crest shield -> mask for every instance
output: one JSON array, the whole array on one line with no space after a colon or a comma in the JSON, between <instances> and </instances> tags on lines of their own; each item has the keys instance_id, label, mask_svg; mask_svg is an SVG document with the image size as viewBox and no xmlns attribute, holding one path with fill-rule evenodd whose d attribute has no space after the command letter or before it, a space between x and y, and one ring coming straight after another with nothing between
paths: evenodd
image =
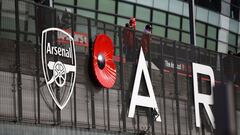
<instances>
[{"instance_id":1,"label":"crest shield","mask_svg":"<svg viewBox=\"0 0 240 135\"><path fill-rule=\"evenodd\" d=\"M72 36L63 30L58 28L47 28L49 29L45 29L42 33L41 46L41 53L42 65L44 77L47 87L48 90L52 98L56 104L61 110L65 107L69 100L72 94L75 83L76 73L76 58L74 42ZM66 42L62 43L59 39L59 37L64 38ZM60 94L55 94L58 92Z\"/></svg>"}]
</instances>

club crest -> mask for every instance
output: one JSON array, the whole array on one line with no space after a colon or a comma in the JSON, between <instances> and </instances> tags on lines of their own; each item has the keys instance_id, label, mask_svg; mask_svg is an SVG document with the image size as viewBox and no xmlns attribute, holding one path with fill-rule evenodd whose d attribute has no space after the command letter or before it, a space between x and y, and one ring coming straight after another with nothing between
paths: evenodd
<instances>
[{"instance_id":1,"label":"club crest","mask_svg":"<svg viewBox=\"0 0 240 135\"><path fill-rule=\"evenodd\" d=\"M61 110L65 107L69 100L72 94L75 83L76 73L76 57L75 50L74 41L71 35L70 35L66 32L65 31L58 28L47 28L49 29L45 29L42 33L41 48L41 55L43 72L46 84L49 92L52 98L56 104ZM59 36L61 35L65 35L65 41L69 41L63 43L59 41ZM58 92L60 94L55 94Z\"/></svg>"}]
</instances>

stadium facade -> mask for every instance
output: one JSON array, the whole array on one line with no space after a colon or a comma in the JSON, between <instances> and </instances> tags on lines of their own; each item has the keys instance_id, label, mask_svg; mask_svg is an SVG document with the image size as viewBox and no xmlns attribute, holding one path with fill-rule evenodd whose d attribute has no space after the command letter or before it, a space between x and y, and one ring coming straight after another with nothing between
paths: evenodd
<instances>
[{"instance_id":1,"label":"stadium facade","mask_svg":"<svg viewBox=\"0 0 240 135\"><path fill-rule=\"evenodd\" d=\"M187 1L168 0L55 0L50 5L49 1L9 0L1 0L0 5L1 10L0 31L0 123L0 134L8 135L25 134L46 134L50 135L61 134L124 134L148 134L161 135L176 134L180 135L211 134L240 134L240 74L239 69L240 59L236 55L226 54L230 51L234 54L238 53L239 49L238 44L240 40L239 0L226 0L196 1L196 46L190 44L190 28L188 5ZM130 59L125 49L124 34L124 26L133 15L137 21L136 30L132 31L134 51ZM147 23L152 23L153 31L147 54L141 50L141 40L144 28Z\"/></svg>"}]
</instances>

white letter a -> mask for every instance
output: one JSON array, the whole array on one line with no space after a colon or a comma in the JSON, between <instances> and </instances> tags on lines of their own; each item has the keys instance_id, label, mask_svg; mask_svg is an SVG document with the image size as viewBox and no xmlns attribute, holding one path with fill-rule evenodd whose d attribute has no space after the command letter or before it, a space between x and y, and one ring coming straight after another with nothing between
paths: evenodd
<instances>
[{"instance_id":1,"label":"white letter a","mask_svg":"<svg viewBox=\"0 0 240 135\"><path fill-rule=\"evenodd\" d=\"M161 122L161 118L159 112L159 111L155 97L152 85L149 74L145 60L145 59L142 48L141 47L139 58L136 74L134 83L132 96L130 106L128 117L129 117L133 118L135 111L135 109L137 105L139 106L152 108L156 110L159 115L158 116L156 120L157 121ZM145 79L147 87L148 93L149 93L149 97L138 95L140 84L142 73L144 74Z\"/></svg>"}]
</instances>

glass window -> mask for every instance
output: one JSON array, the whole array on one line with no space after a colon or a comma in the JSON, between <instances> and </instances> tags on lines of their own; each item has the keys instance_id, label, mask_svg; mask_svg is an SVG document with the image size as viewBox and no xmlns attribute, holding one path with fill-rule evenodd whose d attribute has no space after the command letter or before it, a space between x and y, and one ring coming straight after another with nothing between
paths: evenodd
<instances>
[{"instance_id":1,"label":"glass window","mask_svg":"<svg viewBox=\"0 0 240 135\"><path fill-rule=\"evenodd\" d=\"M153 5L154 7L159 9L168 10L169 5L168 7L169 4L169 0L154 0L154 4Z\"/></svg>"},{"instance_id":2,"label":"glass window","mask_svg":"<svg viewBox=\"0 0 240 135\"><path fill-rule=\"evenodd\" d=\"M196 19L206 22L207 22L208 16L208 10L200 7L197 7L197 12Z\"/></svg>"},{"instance_id":3,"label":"glass window","mask_svg":"<svg viewBox=\"0 0 240 135\"><path fill-rule=\"evenodd\" d=\"M165 28L160 26L153 25L153 29L152 32L153 34L158 36L165 37Z\"/></svg>"},{"instance_id":4,"label":"glass window","mask_svg":"<svg viewBox=\"0 0 240 135\"><path fill-rule=\"evenodd\" d=\"M96 0L89 0L91 1L87 0L78 0L78 1L77 5L81 7L92 9L95 9ZM65 0L63 1L67 1L69 0Z\"/></svg>"},{"instance_id":5,"label":"glass window","mask_svg":"<svg viewBox=\"0 0 240 135\"><path fill-rule=\"evenodd\" d=\"M211 50L216 51L216 42L213 40L209 40L208 38L207 43L207 49Z\"/></svg>"},{"instance_id":6,"label":"glass window","mask_svg":"<svg viewBox=\"0 0 240 135\"><path fill-rule=\"evenodd\" d=\"M114 16L107 15L103 14L98 14L98 19L104 21L105 22L114 23Z\"/></svg>"},{"instance_id":7,"label":"glass window","mask_svg":"<svg viewBox=\"0 0 240 135\"><path fill-rule=\"evenodd\" d=\"M236 51L236 48L231 46L228 46L228 51L232 51L235 55Z\"/></svg>"},{"instance_id":8,"label":"glass window","mask_svg":"<svg viewBox=\"0 0 240 135\"><path fill-rule=\"evenodd\" d=\"M183 2L178 0L170 0L169 11L173 12L174 13L182 15L183 9Z\"/></svg>"},{"instance_id":9,"label":"glass window","mask_svg":"<svg viewBox=\"0 0 240 135\"><path fill-rule=\"evenodd\" d=\"M115 13L115 2L117 1L109 0L99 0L99 10L102 11L110 13L114 13L113 14Z\"/></svg>"},{"instance_id":10,"label":"glass window","mask_svg":"<svg viewBox=\"0 0 240 135\"><path fill-rule=\"evenodd\" d=\"M229 30L233 32L238 33L239 26L239 22L235 20L231 19L230 18Z\"/></svg>"},{"instance_id":11,"label":"glass window","mask_svg":"<svg viewBox=\"0 0 240 135\"><path fill-rule=\"evenodd\" d=\"M74 1L73 3L74 0L54 0L54 2L56 2L64 4L73 5Z\"/></svg>"},{"instance_id":12,"label":"glass window","mask_svg":"<svg viewBox=\"0 0 240 135\"><path fill-rule=\"evenodd\" d=\"M118 14L121 15L126 16L130 18L132 15L133 17L133 5L121 2L119 2L118 5Z\"/></svg>"},{"instance_id":13,"label":"glass window","mask_svg":"<svg viewBox=\"0 0 240 135\"><path fill-rule=\"evenodd\" d=\"M190 31L190 28L188 27L190 27L189 23L189 19L187 19L183 18L182 21L182 29L186 31Z\"/></svg>"},{"instance_id":14,"label":"glass window","mask_svg":"<svg viewBox=\"0 0 240 135\"><path fill-rule=\"evenodd\" d=\"M136 29L143 32L145 27L146 23L140 22L137 21L136 25Z\"/></svg>"},{"instance_id":15,"label":"glass window","mask_svg":"<svg viewBox=\"0 0 240 135\"><path fill-rule=\"evenodd\" d=\"M228 39L228 43L231 45L236 46L237 44L237 35L233 33L229 32Z\"/></svg>"},{"instance_id":16,"label":"glass window","mask_svg":"<svg viewBox=\"0 0 240 135\"><path fill-rule=\"evenodd\" d=\"M67 8L68 9L70 9L65 6L54 5L54 8L61 10L63 10L63 11ZM73 11L72 9L71 11Z\"/></svg>"},{"instance_id":17,"label":"glass window","mask_svg":"<svg viewBox=\"0 0 240 135\"><path fill-rule=\"evenodd\" d=\"M226 43L222 42L218 42L217 47L218 45L217 49L219 49L216 51L223 53L228 53L228 45Z\"/></svg>"},{"instance_id":18,"label":"glass window","mask_svg":"<svg viewBox=\"0 0 240 135\"><path fill-rule=\"evenodd\" d=\"M169 13L168 20L168 26L175 28L178 28L179 30L180 26L180 17L174 15L170 15Z\"/></svg>"},{"instance_id":19,"label":"glass window","mask_svg":"<svg viewBox=\"0 0 240 135\"><path fill-rule=\"evenodd\" d=\"M82 10L77 10L77 14L88 17L93 18L95 18L95 13L90 11Z\"/></svg>"},{"instance_id":20,"label":"glass window","mask_svg":"<svg viewBox=\"0 0 240 135\"><path fill-rule=\"evenodd\" d=\"M196 46L203 48L205 48L205 39L201 37L197 36L196 41Z\"/></svg>"},{"instance_id":21,"label":"glass window","mask_svg":"<svg viewBox=\"0 0 240 135\"><path fill-rule=\"evenodd\" d=\"M147 8L145 8L137 6L136 11L136 18L141 20L150 21L150 10Z\"/></svg>"},{"instance_id":22,"label":"glass window","mask_svg":"<svg viewBox=\"0 0 240 135\"><path fill-rule=\"evenodd\" d=\"M208 26L208 29L207 36L214 39L217 39L217 28L210 26Z\"/></svg>"},{"instance_id":23,"label":"glass window","mask_svg":"<svg viewBox=\"0 0 240 135\"><path fill-rule=\"evenodd\" d=\"M139 3L143 5L146 5L152 7L153 5L153 0L137 0L137 3Z\"/></svg>"},{"instance_id":24,"label":"glass window","mask_svg":"<svg viewBox=\"0 0 240 135\"><path fill-rule=\"evenodd\" d=\"M229 31L228 31L224 29L219 29L218 40L222 41L226 43L228 42L228 37Z\"/></svg>"},{"instance_id":25,"label":"glass window","mask_svg":"<svg viewBox=\"0 0 240 135\"><path fill-rule=\"evenodd\" d=\"M159 11L155 11L154 9L153 14L153 22L159 24L166 25L166 13Z\"/></svg>"},{"instance_id":26,"label":"glass window","mask_svg":"<svg viewBox=\"0 0 240 135\"><path fill-rule=\"evenodd\" d=\"M219 26L217 25L219 25L219 21L220 15L218 13L211 11L209 11L208 22L209 23L215 25Z\"/></svg>"},{"instance_id":27,"label":"glass window","mask_svg":"<svg viewBox=\"0 0 240 135\"><path fill-rule=\"evenodd\" d=\"M183 32L182 35L182 39L181 40L182 42L190 44L190 34L188 33Z\"/></svg>"},{"instance_id":28,"label":"glass window","mask_svg":"<svg viewBox=\"0 0 240 135\"><path fill-rule=\"evenodd\" d=\"M206 26L206 25L202 23L196 22L196 32L197 34L205 36L205 34L206 28L205 30Z\"/></svg>"},{"instance_id":29,"label":"glass window","mask_svg":"<svg viewBox=\"0 0 240 135\"><path fill-rule=\"evenodd\" d=\"M183 15L187 17L189 17L189 7L188 3L183 3Z\"/></svg>"},{"instance_id":30,"label":"glass window","mask_svg":"<svg viewBox=\"0 0 240 135\"><path fill-rule=\"evenodd\" d=\"M9 39L16 40L16 33L12 32L7 32L1 31L0 36L0 38Z\"/></svg>"},{"instance_id":31,"label":"glass window","mask_svg":"<svg viewBox=\"0 0 240 135\"><path fill-rule=\"evenodd\" d=\"M15 28L15 22L16 24L15 18L5 17L7 16L2 16L1 19L1 28L11 30L15 30L16 26Z\"/></svg>"},{"instance_id":32,"label":"glass window","mask_svg":"<svg viewBox=\"0 0 240 135\"><path fill-rule=\"evenodd\" d=\"M237 37L238 39L237 38L238 49L240 49L240 35L237 35ZM240 51L239 50L239 52L240 52Z\"/></svg>"},{"instance_id":33,"label":"glass window","mask_svg":"<svg viewBox=\"0 0 240 135\"><path fill-rule=\"evenodd\" d=\"M128 23L129 19L122 18L118 17L117 20L117 25L125 26L126 23Z\"/></svg>"},{"instance_id":34,"label":"glass window","mask_svg":"<svg viewBox=\"0 0 240 135\"><path fill-rule=\"evenodd\" d=\"M229 30L229 23L230 19L226 16L221 16L220 19L220 23L221 21L220 25L221 27L227 29L225 30Z\"/></svg>"},{"instance_id":35,"label":"glass window","mask_svg":"<svg viewBox=\"0 0 240 135\"><path fill-rule=\"evenodd\" d=\"M230 13L230 17L235 19L238 20L239 18L239 11L240 1L238 0L231 0L230 10L231 12Z\"/></svg>"},{"instance_id":36,"label":"glass window","mask_svg":"<svg viewBox=\"0 0 240 135\"><path fill-rule=\"evenodd\" d=\"M174 40L179 41L179 35L180 35L179 31L174 30L170 29L168 29L168 32L167 37L170 39Z\"/></svg>"}]
</instances>

